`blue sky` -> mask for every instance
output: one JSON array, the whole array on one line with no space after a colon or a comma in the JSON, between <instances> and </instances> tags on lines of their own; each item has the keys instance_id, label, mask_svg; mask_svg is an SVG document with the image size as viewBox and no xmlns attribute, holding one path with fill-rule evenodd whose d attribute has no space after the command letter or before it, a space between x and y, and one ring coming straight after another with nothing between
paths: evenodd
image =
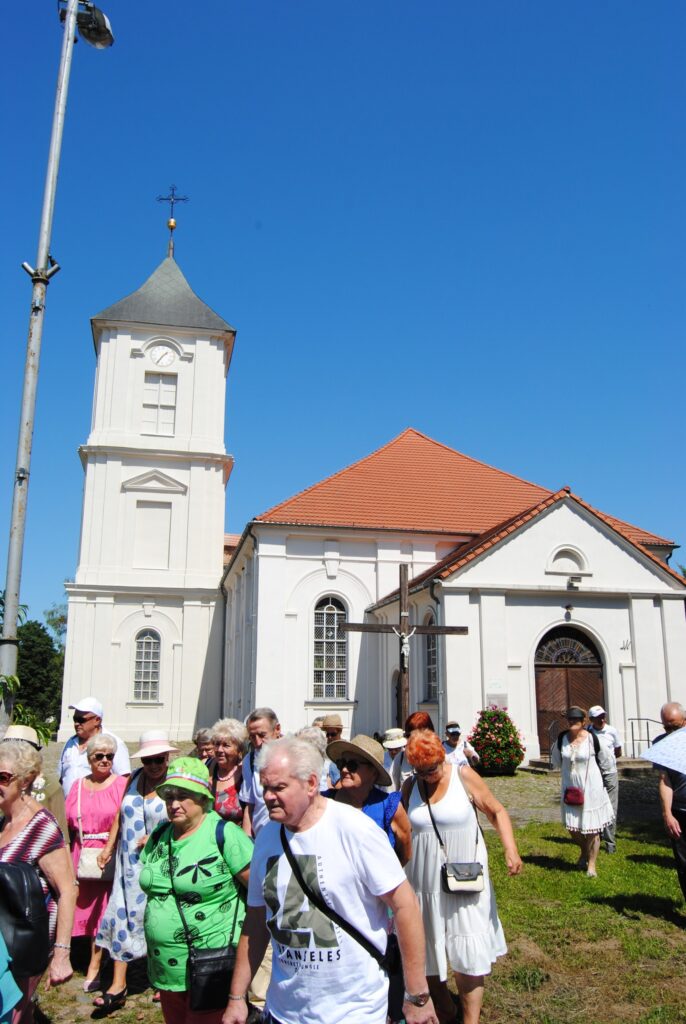
<instances>
[{"instance_id":1,"label":"blue sky","mask_svg":"<svg viewBox=\"0 0 686 1024\"><path fill-rule=\"evenodd\" d=\"M553 489L568 484L588 502L654 532L686 544L683 444L685 225L685 8L681 3L598 2L398 0L209 0L201 5L111 0L115 48L99 53L79 42L74 58L52 248L63 269L49 287L39 390L22 594L35 617L62 595L62 581L76 570L83 478L76 450L89 433L94 367L89 317L141 285L166 254L165 209L154 201L173 181L192 201L179 208L176 257L194 290L239 330L227 391L226 444L237 461L227 494L227 528L238 533L251 516L378 447L410 424L458 450ZM61 33L52 0L5 10L6 56L1 72L4 97L0 276L3 328L0 485L0 556L3 576L30 292L20 261L34 259Z\"/></svg>"}]
</instances>

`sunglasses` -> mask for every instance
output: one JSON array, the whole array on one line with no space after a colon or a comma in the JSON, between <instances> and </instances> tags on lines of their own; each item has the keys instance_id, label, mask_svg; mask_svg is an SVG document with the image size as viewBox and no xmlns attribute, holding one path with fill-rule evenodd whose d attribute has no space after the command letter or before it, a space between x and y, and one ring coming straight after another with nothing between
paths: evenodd
<instances>
[{"instance_id":1,"label":"sunglasses","mask_svg":"<svg viewBox=\"0 0 686 1024\"><path fill-rule=\"evenodd\" d=\"M327 739L333 740L338 739L343 729L335 729L333 730L326 730L325 733Z\"/></svg>"},{"instance_id":2,"label":"sunglasses","mask_svg":"<svg viewBox=\"0 0 686 1024\"><path fill-rule=\"evenodd\" d=\"M442 762L439 762L433 765L423 768L416 767L414 770L415 774L424 777L432 774L438 770L442 766Z\"/></svg>"},{"instance_id":3,"label":"sunglasses","mask_svg":"<svg viewBox=\"0 0 686 1024\"><path fill-rule=\"evenodd\" d=\"M97 752L92 755L95 761L100 762L104 760L113 761L114 754L109 752Z\"/></svg>"},{"instance_id":4,"label":"sunglasses","mask_svg":"<svg viewBox=\"0 0 686 1024\"><path fill-rule=\"evenodd\" d=\"M75 724L83 724L96 718L97 716L90 714L84 715L78 714L73 715L73 720Z\"/></svg>"},{"instance_id":5,"label":"sunglasses","mask_svg":"<svg viewBox=\"0 0 686 1024\"><path fill-rule=\"evenodd\" d=\"M141 761L143 765L161 765L165 763L166 759L166 755L158 755L154 756L141 757Z\"/></svg>"},{"instance_id":6,"label":"sunglasses","mask_svg":"<svg viewBox=\"0 0 686 1024\"><path fill-rule=\"evenodd\" d=\"M336 767L341 771L345 769L352 773L356 773L361 766L370 766L370 762L365 760L340 758L335 761Z\"/></svg>"},{"instance_id":7,"label":"sunglasses","mask_svg":"<svg viewBox=\"0 0 686 1024\"><path fill-rule=\"evenodd\" d=\"M167 803L172 802L176 800L181 801L194 798L194 794L190 791L172 786L165 786L162 798Z\"/></svg>"},{"instance_id":8,"label":"sunglasses","mask_svg":"<svg viewBox=\"0 0 686 1024\"><path fill-rule=\"evenodd\" d=\"M5 786L9 785L16 777L16 775L12 773L4 771L0 771L0 785Z\"/></svg>"}]
</instances>

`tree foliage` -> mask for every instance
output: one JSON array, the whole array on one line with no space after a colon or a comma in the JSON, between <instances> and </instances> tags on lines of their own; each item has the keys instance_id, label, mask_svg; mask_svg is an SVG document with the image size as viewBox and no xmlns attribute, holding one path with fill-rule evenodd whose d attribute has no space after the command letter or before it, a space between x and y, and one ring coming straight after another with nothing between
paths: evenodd
<instances>
[{"instance_id":1,"label":"tree foliage","mask_svg":"<svg viewBox=\"0 0 686 1024\"><path fill-rule=\"evenodd\" d=\"M17 698L25 713L30 712L40 720L45 721L52 718L59 722L61 700L64 654L44 624L35 620L28 620L18 627L18 655L17 672L20 682Z\"/></svg>"}]
</instances>

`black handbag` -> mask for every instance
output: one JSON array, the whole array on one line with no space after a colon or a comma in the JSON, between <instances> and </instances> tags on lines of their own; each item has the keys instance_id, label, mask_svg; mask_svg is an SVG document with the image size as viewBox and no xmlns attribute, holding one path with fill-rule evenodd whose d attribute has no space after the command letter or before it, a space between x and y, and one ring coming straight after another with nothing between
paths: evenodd
<instances>
[{"instance_id":1,"label":"black handbag","mask_svg":"<svg viewBox=\"0 0 686 1024\"><path fill-rule=\"evenodd\" d=\"M46 900L36 868L27 862L0 862L0 930L12 959L11 972L16 978L23 978L44 973L48 965L50 954L49 917Z\"/></svg>"},{"instance_id":2,"label":"black handbag","mask_svg":"<svg viewBox=\"0 0 686 1024\"><path fill-rule=\"evenodd\" d=\"M181 920L188 949L186 988L189 995L189 1006L192 1011L214 1011L226 1008L236 959L236 949L231 943L219 948L198 948L193 945L192 936L188 927L179 897L174 888L170 826L168 847L170 882L171 888ZM218 849L223 853L223 835L225 822L218 822L216 837ZM229 935L234 936L240 900L238 889L236 889L236 903L233 921Z\"/></svg>"}]
</instances>

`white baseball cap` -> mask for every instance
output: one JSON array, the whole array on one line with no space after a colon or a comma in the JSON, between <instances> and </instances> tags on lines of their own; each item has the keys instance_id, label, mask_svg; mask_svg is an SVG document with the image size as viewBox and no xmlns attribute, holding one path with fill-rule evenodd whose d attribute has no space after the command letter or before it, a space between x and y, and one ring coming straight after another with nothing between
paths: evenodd
<instances>
[{"instance_id":1,"label":"white baseball cap","mask_svg":"<svg viewBox=\"0 0 686 1024\"><path fill-rule=\"evenodd\" d=\"M69 708L81 712L89 713L93 714L101 719L103 718L103 708L101 703L94 697L87 696L74 703L69 705Z\"/></svg>"},{"instance_id":2,"label":"white baseball cap","mask_svg":"<svg viewBox=\"0 0 686 1024\"><path fill-rule=\"evenodd\" d=\"M588 713L590 718L596 718L601 716L606 715L606 711L601 705L595 705L590 708Z\"/></svg>"}]
</instances>

